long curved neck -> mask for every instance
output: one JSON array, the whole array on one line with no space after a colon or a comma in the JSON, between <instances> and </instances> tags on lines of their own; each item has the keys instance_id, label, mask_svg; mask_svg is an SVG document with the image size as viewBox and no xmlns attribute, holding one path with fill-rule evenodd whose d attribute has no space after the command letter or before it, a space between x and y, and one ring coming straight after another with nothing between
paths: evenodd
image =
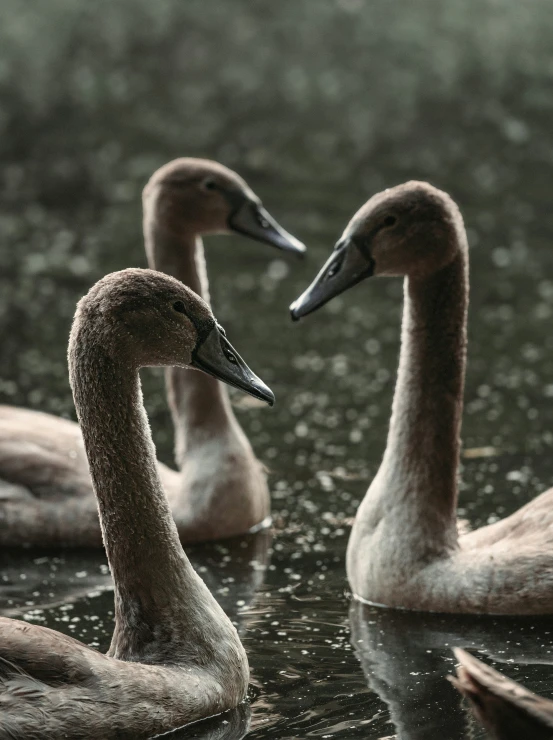
<instances>
[{"instance_id":1,"label":"long curved neck","mask_svg":"<svg viewBox=\"0 0 553 740\"><path fill-rule=\"evenodd\" d=\"M422 526L437 540L444 535L444 544L452 544L456 538L457 479L460 449L460 436L466 356L466 330L468 295L468 261L465 249L460 249L458 255L449 265L425 279L406 278L404 286L404 307L399 367L386 450L379 474L380 488L388 506L398 505L409 511L413 527Z\"/></svg>"},{"instance_id":2,"label":"long curved neck","mask_svg":"<svg viewBox=\"0 0 553 740\"><path fill-rule=\"evenodd\" d=\"M221 428L227 426L232 413L227 391L223 384L208 375L196 371L173 367L166 370L166 382L168 398L175 429L175 452L178 465L182 466L187 450L195 445L220 432ZM174 233L162 230L155 221L145 221L144 231L146 250L150 267L176 277L209 303L209 292L202 238L191 233Z\"/></svg>"},{"instance_id":3,"label":"long curved neck","mask_svg":"<svg viewBox=\"0 0 553 740\"><path fill-rule=\"evenodd\" d=\"M193 630L196 620L189 603L197 589L197 577L180 544L177 531L158 475L155 449L143 404L139 377L136 369L119 364L109 357L85 326L81 328L70 353L72 387L98 505L104 543L115 586L115 629L110 653L126 660L146 659L150 649L156 659L160 630Z\"/></svg>"}]
</instances>

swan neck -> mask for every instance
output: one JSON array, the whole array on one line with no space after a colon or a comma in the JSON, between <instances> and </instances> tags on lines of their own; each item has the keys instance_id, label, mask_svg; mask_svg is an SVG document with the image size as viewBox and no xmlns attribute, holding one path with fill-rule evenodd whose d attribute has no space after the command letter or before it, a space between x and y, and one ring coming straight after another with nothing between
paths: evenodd
<instances>
[{"instance_id":1,"label":"swan neck","mask_svg":"<svg viewBox=\"0 0 553 740\"><path fill-rule=\"evenodd\" d=\"M156 453L143 403L140 382L136 368L124 366L110 356L92 332L82 325L70 348L71 383L97 501L104 544L115 586L115 629L111 654L128 658L141 652L143 645L161 624L168 621L188 622L182 595L190 591L196 577L191 565L180 544L177 532L157 471Z\"/></svg>"},{"instance_id":2,"label":"swan neck","mask_svg":"<svg viewBox=\"0 0 553 740\"><path fill-rule=\"evenodd\" d=\"M466 250L461 248L456 257L444 268L424 279L405 278L404 287L404 305L399 366L386 451L380 474L387 474L392 492L402 499L409 497L411 503L427 515L454 526L457 501L457 479L460 450L460 437L466 357L466 331L468 296L468 263Z\"/></svg>"},{"instance_id":3,"label":"swan neck","mask_svg":"<svg viewBox=\"0 0 553 740\"><path fill-rule=\"evenodd\" d=\"M194 370L173 367L166 369L166 383L168 399L175 430L175 454L177 462L181 467L189 449L226 429L233 417L226 387L214 378ZM192 233L175 234L161 229L158 224L145 220L145 234L146 250L150 267L174 276L203 298L206 302L210 302L209 290L202 238Z\"/></svg>"}]
</instances>

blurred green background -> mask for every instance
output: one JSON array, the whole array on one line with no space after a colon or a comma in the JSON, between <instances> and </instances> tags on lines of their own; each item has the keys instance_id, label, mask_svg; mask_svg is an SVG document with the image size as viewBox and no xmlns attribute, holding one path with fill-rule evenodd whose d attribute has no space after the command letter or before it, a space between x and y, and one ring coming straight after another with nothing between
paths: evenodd
<instances>
[{"instance_id":1,"label":"blurred green background","mask_svg":"<svg viewBox=\"0 0 553 740\"><path fill-rule=\"evenodd\" d=\"M292 427L289 410L300 395L301 416L315 409L316 401L300 394L307 389L345 390L326 398L337 418L329 439L348 427L345 404L375 399L365 378L385 378L376 385L380 402L363 436L374 434L375 462L382 451L394 376L401 291L399 283L366 284L324 310L337 319L329 324L322 313L297 328L288 324L287 305L312 277L353 212L375 191L410 178L426 179L450 192L464 212L473 249L471 339L465 431L469 445L498 444L522 451L550 445L553 415L543 401L553 395L553 341L550 330L553 307L553 210L550 206L553 178L553 5L547 0L523 4L509 0L395 0L310 0L233 0L167 0L82 3L75 0L0 0L0 338L0 400L72 415L64 352L75 303L95 280L110 270L144 264L139 193L154 169L174 156L191 155L218 159L244 176L278 220L307 244L311 252L302 265L240 238L213 238L208 245L214 309L244 356L275 387L284 407L276 415L264 414L259 446ZM162 455L170 458L171 438L160 376L145 372L146 396ZM344 356L349 364L341 376L327 377L329 364ZM301 441L309 446L309 439L328 432L315 418ZM259 429L259 410L247 413L255 428Z\"/></svg>"}]
</instances>

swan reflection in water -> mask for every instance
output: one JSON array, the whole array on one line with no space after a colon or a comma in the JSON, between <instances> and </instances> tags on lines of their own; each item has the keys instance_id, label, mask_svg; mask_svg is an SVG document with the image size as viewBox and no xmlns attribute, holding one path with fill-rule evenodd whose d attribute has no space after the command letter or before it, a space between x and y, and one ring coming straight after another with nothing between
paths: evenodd
<instances>
[{"instance_id":1,"label":"swan reflection in water","mask_svg":"<svg viewBox=\"0 0 553 740\"><path fill-rule=\"evenodd\" d=\"M353 601L350 608L351 640L370 688L374 690L387 705L397 733L396 740L465 740L481 736L473 733L479 728L457 691L445 678L454 672L456 661L451 649L458 647L480 652L497 662L525 665L536 664L551 665L551 684L538 693L553 692L553 632L550 619L434 614L375 608ZM529 686L527 680L517 677L511 669L509 674Z\"/></svg>"},{"instance_id":2,"label":"swan reflection in water","mask_svg":"<svg viewBox=\"0 0 553 740\"><path fill-rule=\"evenodd\" d=\"M251 709L249 703L245 703L232 710L223 714L200 721L162 735L155 736L155 740L242 740L250 730Z\"/></svg>"},{"instance_id":3,"label":"swan reflection in water","mask_svg":"<svg viewBox=\"0 0 553 740\"><path fill-rule=\"evenodd\" d=\"M96 551L62 551L58 554L45 554L37 551L2 553L2 564L0 576L0 615L41 620L44 610L78 602L86 598L92 598L113 590L113 584L105 559ZM268 529L257 533L187 548L191 562L227 614L237 625L239 632L244 629L244 615L254 599L257 590L262 586L270 559L272 534Z\"/></svg>"},{"instance_id":4,"label":"swan reflection in water","mask_svg":"<svg viewBox=\"0 0 553 740\"><path fill-rule=\"evenodd\" d=\"M532 738L532 740L553 740L553 701L539 696L529 691L520 683L513 681L484 663L468 652L456 647L454 652L458 662L457 675L448 677L451 682L466 699L474 714L495 740L520 740L520 738Z\"/></svg>"}]
</instances>

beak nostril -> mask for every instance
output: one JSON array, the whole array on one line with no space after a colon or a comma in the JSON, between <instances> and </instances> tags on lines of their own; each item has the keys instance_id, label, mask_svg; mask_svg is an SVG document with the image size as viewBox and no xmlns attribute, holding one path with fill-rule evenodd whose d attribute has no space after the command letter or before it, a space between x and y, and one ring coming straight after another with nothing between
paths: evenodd
<instances>
[{"instance_id":1,"label":"beak nostril","mask_svg":"<svg viewBox=\"0 0 553 740\"><path fill-rule=\"evenodd\" d=\"M238 365L238 361L236 355L230 350L226 347L223 347L223 352L227 360L232 364Z\"/></svg>"},{"instance_id":2,"label":"beak nostril","mask_svg":"<svg viewBox=\"0 0 553 740\"><path fill-rule=\"evenodd\" d=\"M256 219L261 228L265 229L269 228L270 225L268 221L263 214L263 213L258 210L256 210Z\"/></svg>"},{"instance_id":3,"label":"beak nostril","mask_svg":"<svg viewBox=\"0 0 553 740\"><path fill-rule=\"evenodd\" d=\"M330 279L336 276L336 275L340 270L342 266L344 259L343 255L340 257L331 264L326 274L325 279Z\"/></svg>"}]
</instances>

